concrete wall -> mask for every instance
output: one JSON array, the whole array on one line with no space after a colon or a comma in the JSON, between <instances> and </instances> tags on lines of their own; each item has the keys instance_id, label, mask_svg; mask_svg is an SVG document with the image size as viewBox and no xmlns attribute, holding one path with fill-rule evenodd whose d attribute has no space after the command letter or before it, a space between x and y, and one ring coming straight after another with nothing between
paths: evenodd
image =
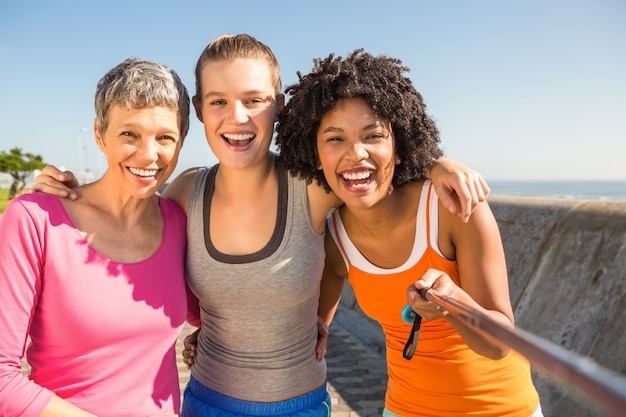
<instances>
[{"instance_id":1,"label":"concrete wall","mask_svg":"<svg viewBox=\"0 0 626 417\"><path fill-rule=\"evenodd\" d=\"M623 376L626 375L626 256L626 202L611 202L596 200L574 200L519 197L489 196L489 203L498 222L507 258L511 300L515 311L516 326L581 355L590 357L603 367ZM547 373L534 370L533 377L541 398L543 411L546 416L563 416L578 417L603 415L594 405L585 401L565 384L556 382ZM384 337L377 323L365 317L355 301L351 288L347 284L336 320L372 347L384 353Z\"/></svg>"}]
</instances>

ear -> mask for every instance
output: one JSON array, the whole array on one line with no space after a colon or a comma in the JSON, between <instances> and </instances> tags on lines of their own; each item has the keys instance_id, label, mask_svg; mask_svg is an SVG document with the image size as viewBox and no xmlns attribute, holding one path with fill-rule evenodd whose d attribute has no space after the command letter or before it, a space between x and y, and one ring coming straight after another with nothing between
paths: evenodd
<instances>
[{"instance_id":1,"label":"ear","mask_svg":"<svg viewBox=\"0 0 626 417\"><path fill-rule=\"evenodd\" d=\"M98 125L97 119L94 119L94 123L93 127L94 131L94 135L96 142L96 143L100 150L104 153L105 151L106 146L99 128Z\"/></svg>"},{"instance_id":2,"label":"ear","mask_svg":"<svg viewBox=\"0 0 626 417\"><path fill-rule=\"evenodd\" d=\"M390 130L392 139L393 141L394 159L394 163L395 165L399 165L401 163L401 159L400 157L396 151L396 144L395 135L392 128L391 124L389 124L388 129Z\"/></svg>"},{"instance_id":3,"label":"ear","mask_svg":"<svg viewBox=\"0 0 626 417\"><path fill-rule=\"evenodd\" d=\"M276 94L276 99L275 118L275 122L278 121L278 116L282 111L284 108L285 102L285 98L284 94L278 94L277 96Z\"/></svg>"},{"instance_id":4,"label":"ear","mask_svg":"<svg viewBox=\"0 0 626 417\"><path fill-rule=\"evenodd\" d=\"M192 102L196 113L196 117L197 117L199 121L203 123L202 111L202 105L201 101L198 97L194 95L192 98Z\"/></svg>"},{"instance_id":5,"label":"ear","mask_svg":"<svg viewBox=\"0 0 626 417\"><path fill-rule=\"evenodd\" d=\"M321 163L321 161L319 157L319 153L316 152L316 169L322 171L323 171L323 167Z\"/></svg>"}]
</instances>

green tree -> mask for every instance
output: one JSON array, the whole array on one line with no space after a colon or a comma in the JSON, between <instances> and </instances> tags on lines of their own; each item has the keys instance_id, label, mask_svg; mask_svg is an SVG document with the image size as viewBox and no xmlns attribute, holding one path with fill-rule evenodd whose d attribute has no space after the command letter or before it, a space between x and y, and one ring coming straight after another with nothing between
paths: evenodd
<instances>
[{"instance_id":1,"label":"green tree","mask_svg":"<svg viewBox=\"0 0 626 417\"><path fill-rule=\"evenodd\" d=\"M12 176L13 180L9 193L9 199L13 199L18 193L22 191L25 186L25 179L28 173L38 169L42 169L46 164L41 156L30 153L23 153L21 148L13 148L7 154L4 150L0 152L0 172L8 173Z\"/></svg>"}]
</instances>

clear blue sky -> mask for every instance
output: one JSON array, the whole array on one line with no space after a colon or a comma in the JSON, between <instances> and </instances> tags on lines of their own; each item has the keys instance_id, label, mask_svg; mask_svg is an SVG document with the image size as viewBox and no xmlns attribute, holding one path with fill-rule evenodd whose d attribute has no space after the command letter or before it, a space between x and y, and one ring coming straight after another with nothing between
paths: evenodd
<instances>
[{"instance_id":1,"label":"clear blue sky","mask_svg":"<svg viewBox=\"0 0 626 417\"><path fill-rule=\"evenodd\" d=\"M296 81L296 71L309 72L314 57L347 53L360 46L375 54L386 54L399 58L412 69L409 74L439 126L445 154L479 170L486 179L626 179L626 2L622 0L457 0L391 0L241 1L148 0L72 1L23 0L0 2L0 151L16 147L42 155L47 162L76 171L79 161L100 176L105 163L93 141L93 96L98 79L113 66L131 55L158 61L177 70L191 92L194 88L193 70L197 57L211 39L224 33L248 32L273 48L281 64L284 86ZM177 173L188 167L215 163L198 121L194 118L182 152Z\"/></svg>"}]
</instances>

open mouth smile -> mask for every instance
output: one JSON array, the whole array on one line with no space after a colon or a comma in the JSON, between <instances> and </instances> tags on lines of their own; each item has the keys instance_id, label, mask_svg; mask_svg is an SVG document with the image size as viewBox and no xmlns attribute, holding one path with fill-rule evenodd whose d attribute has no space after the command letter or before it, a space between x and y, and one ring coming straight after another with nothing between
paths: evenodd
<instances>
[{"instance_id":1,"label":"open mouth smile","mask_svg":"<svg viewBox=\"0 0 626 417\"><path fill-rule=\"evenodd\" d=\"M158 169L147 169L128 167L128 170L134 175L145 178L155 177L160 170Z\"/></svg>"},{"instance_id":2,"label":"open mouth smile","mask_svg":"<svg viewBox=\"0 0 626 417\"><path fill-rule=\"evenodd\" d=\"M251 133L247 134L223 134L222 137L227 143L233 146L246 146L254 139L256 135Z\"/></svg>"},{"instance_id":3,"label":"open mouth smile","mask_svg":"<svg viewBox=\"0 0 626 417\"><path fill-rule=\"evenodd\" d=\"M363 188L369 185L374 179L374 171L370 170L354 170L340 173L340 177L344 183L348 188Z\"/></svg>"}]
</instances>

